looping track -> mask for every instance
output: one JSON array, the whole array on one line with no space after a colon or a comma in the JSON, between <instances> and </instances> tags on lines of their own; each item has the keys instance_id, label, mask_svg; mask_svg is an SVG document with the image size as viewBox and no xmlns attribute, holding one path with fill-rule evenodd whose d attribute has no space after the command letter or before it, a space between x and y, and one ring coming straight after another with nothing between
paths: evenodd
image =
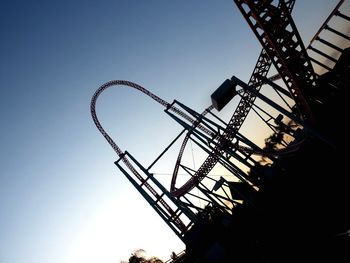
<instances>
[{"instance_id":1,"label":"looping track","mask_svg":"<svg viewBox=\"0 0 350 263\"><path fill-rule=\"evenodd\" d=\"M175 186L176 178L184 149L189 138L189 135L187 135L181 147L172 178L170 190L173 196L180 197L192 189L204 178L205 178L218 162L220 157L227 149L227 147L234 147L239 148L244 152L250 154L278 154L278 152L270 153L263 152L259 153L255 152L248 148L237 145L233 146L231 142L242 125L250 110L254 103L256 97L252 93L244 92L242 98L234 112L223 134L216 138L218 143L204 162L191 178L182 186L178 190ZM173 112L187 120L195 127L215 137L216 135L191 118L185 113L144 88L134 83L123 80L113 80L102 85L95 93L91 102L91 113L96 126L128 168L142 181L136 171L125 157L123 157L123 153L102 127L96 116L95 107L97 97L107 88L114 85L125 85L136 89L142 92ZM258 92L262 86L261 77L266 77L272 63L271 57L275 58L277 55L268 48L263 45L264 48L259 57L256 66L250 79L248 85L254 87ZM265 12L268 6L275 11L284 9L286 13L290 12L294 5L295 0L290 0L275 7L271 4L265 3L263 8L259 9L261 12ZM292 94L296 94L298 90L298 85L293 86L291 82L285 81ZM245 17L248 22L249 20L242 6L244 1L234 0ZM289 20L289 16L287 16L284 21L287 26ZM280 74L285 73L282 69L277 66ZM249 3L249 8L253 8L253 4ZM299 103L298 96L295 103ZM286 152L291 151L288 148ZM281 12L276 15L281 15ZM303 105L307 105L305 102Z\"/></svg>"},{"instance_id":2,"label":"looping track","mask_svg":"<svg viewBox=\"0 0 350 263\"><path fill-rule=\"evenodd\" d=\"M197 127L212 137L216 137L214 133L201 125L199 121L193 119L180 109L172 105L143 87L135 83L124 80L112 80L100 86L94 94L91 100L90 109L93 121L98 129L123 162L128 168L147 188L157 199L159 195L141 176L126 157L121 149L114 141L104 129L98 119L96 112L96 102L101 93L112 86L125 86L133 88L143 93L171 111L192 123L192 127ZM226 148L218 146L213 150L213 154L209 155L205 161L192 177L181 187L177 189L175 187L176 179L183 153L186 145L190 136L188 132L181 146L173 174L170 191L174 197L178 197L186 193L195 187L197 183L205 177L209 173L219 160L219 155L223 153ZM232 133L232 124L225 129L224 134L217 139L219 145L225 145L225 147L231 147L240 150L249 154L270 155L277 155L293 151L293 149L286 149L278 151L268 151L257 152L248 147L243 146L236 144L226 144L234 138L235 133ZM160 197L160 201L171 215L173 213L172 209L164 202L163 204ZM203 116L213 108L210 105L202 114ZM251 104L244 104L251 107L255 97L251 100ZM239 115L242 119L247 115Z\"/></svg>"}]
</instances>

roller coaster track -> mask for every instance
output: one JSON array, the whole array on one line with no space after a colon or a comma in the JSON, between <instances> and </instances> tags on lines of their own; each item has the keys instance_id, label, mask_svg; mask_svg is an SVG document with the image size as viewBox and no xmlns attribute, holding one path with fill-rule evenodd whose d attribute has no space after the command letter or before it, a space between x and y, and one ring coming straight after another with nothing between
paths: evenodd
<instances>
[{"instance_id":1,"label":"roller coaster track","mask_svg":"<svg viewBox=\"0 0 350 263\"><path fill-rule=\"evenodd\" d=\"M293 6L295 1L279 1L278 7L271 5L272 1L243 1L235 0L236 3L255 33L257 32L257 28L264 29L260 17L262 15L266 22L272 20L279 28L271 32L276 35L270 36L272 38L276 37L281 43L287 43L289 48L301 47L300 53L306 52L303 46L289 13ZM252 93L244 92L241 100L227 126L223 134L217 138L218 142L212 152L196 172L184 185L179 188L174 187L178 170L184 149L189 138L186 137L181 147L178 159L174 171L170 191L175 197L179 197L194 188L202 179L206 177L217 163L221 155L226 151L228 147L232 147L231 142L242 125L250 110L256 98ZM297 104L301 105L307 117L312 115L309 106L299 88L298 81L286 65L284 57L280 54L272 51L273 45L263 45L264 49L261 52L255 68L248 84L259 91L262 85L261 77L266 77L272 63L274 63L281 76L285 81ZM117 85L124 85L136 88L159 103L192 123L194 128L196 126L212 136L217 136L206 129L178 108L172 107L169 103L142 87L134 83L127 81L111 81L101 86L93 96L91 112L95 123L97 127L118 155L120 158L124 154L104 130L97 119L94 107L98 96L101 92L110 86ZM314 74L310 63L305 63L299 66L305 66L309 74L306 74L308 83L314 82ZM278 32L285 29L290 25L294 30L292 37L296 36L297 41L291 39L288 34L282 34L278 35ZM131 171L137 176L139 180L144 180L136 174L137 172L126 158L121 159ZM256 13L244 11L243 4L247 5L255 10ZM253 153L255 152L246 147L240 147L241 151ZM254 17L257 21L255 26L250 20L250 17ZM268 43L272 41L263 34L258 37L264 35ZM308 62L307 58L304 54L303 58ZM289 76L283 77L286 72ZM259 154L267 154L266 152Z\"/></svg>"},{"instance_id":2,"label":"roller coaster track","mask_svg":"<svg viewBox=\"0 0 350 263\"><path fill-rule=\"evenodd\" d=\"M174 218L174 223L182 232L186 232L187 227L180 219L176 217L176 213L170 206L162 197L162 195L157 192L139 173L131 163L128 158L126 158L122 150L113 140L104 129L98 119L96 112L96 103L97 99L102 92L108 88L114 86L118 85L131 87L136 89L142 92L156 101L165 107L169 107L170 104L157 96L146 89L132 82L127 81L123 80L114 80L106 83L99 87L94 94L91 100L90 107L91 114L94 122L96 126L101 133L117 154L121 159L126 166L137 178L151 193L160 203L169 214L169 218ZM177 108L173 110L177 113Z\"/></svg>"},{"instance_id":3,"label":"roller coaster track","mask_svg":"<svg viewBox=\"0 0 350 263\"><path fill-rule=\"evenodd\" d=\"M187 228L185 224L176 216L176 212L172 209L168 203L162 198L162 194L159 194L140 174L135 168L118 145L114 141L104 129L101 124L97 116L96 111L96 103L98 98L102 92L109 88L113 86L125 86L133 88L143 93L171 111L187 120L188 121L211 136L215 136L213 132L200 125L197 121L193 119L181 110L162 99L143 87L135 83L129 81L123 80L112 80L100 86L95 92L91 100L90 106L90 110L92 118L96 126L101 133L125 165L136 177L141 183L141 185L145 186L154 197L163 207L169 214L169 218L173 219L174 223L182 232L186 232Z\"/></svg>"},{"instance_id":4,"label":"roller coaster track","mask_svg":"<svg viewBox=\"0 0 350 263\"><path fill-rule=\"evenodd\" d=\"M271 0L263 1L246 1L234 0L261 43L263 47L248 85L259 91L263 83L261 81L267 74L272 63L280 73L273 76L269 80L274 80L282 77L295 101L300 111L302 117L312 122L313 117L308 100L303 96L312 94L312 89L315 84L316 76L314 72L304 46L290 14L296 0L288 1L280 0L277 7L273 5ZM174 196L181 196L195 187L214 167L225 150L225 148L220 146L216 147L193 176L182 186L176 190L175 186L177 173L185 146L188 140L187 136L181 147L173 175L171 186L171 191ZM256 97L253 93L246 92L241 95L242 97L228 125L226 130L219 140L222 146L228 145L224 142L231 141L235 135L232 130L237 131L239 130L253 105ZM293 151L291 148L279 151L271 152L265 152L266 155L289 153ZM241 151L253 153L253 151L240 147ZM270 35L263 33L261 34L258 29L264 32L270 32ZM250 11L243 7L244 4ZM297 147L293 146L294 151ZM253 24L252 20L257 23Z\"/></svg>"},{"instance_id":5,"label":"roller coaster track","mask_svg":"<svg viewBox=\"0 0 350 263\"><path fill-rule=\"evenodd\" d=\"M175 185L179 168L184 150L189 138L190 133L187 134L180 149L173 174L170 191L175 196L180 196L194 188L196 184L209 174L209 173L214 167L225 150L224 145L225 145L234 138L235 134L241 127L255 101L256 97L255 95L249 92L243 92L241 95L241 99L232 116L222 136L219 140L219 144L207 158L196 172L184 185L177 189ZM262 49L257 61L256 65L250 78L248 85L252 87L257 91L259 91L263 85L262 78L266 77L272 63L271 59L265 49ZM290 0L285 3L289 13L294 6L295 0ZM202 113L205 114L212 109L208 109ZM272 78L279 78L279 73ZM241 148L246 153L251 151ZM281 6L281 2L278 7L280 10ZM265 153L266 154L272 154L270 153Z\"/></svg>"},{"instance_id":6,"label":"roller coaster track","mask_svg":"<svg viewBox=\"0 0 350 263\"><path fill-rule=\"evenodd\" d=\"M313 124L314 118L310 105L312 94L314 94L316 83L316 77L310 60L290 13L289 2L283 0L277 1L267 0L256 1L252 0L234 0L242 14L271 60L287 87L294 100L302 118ZM277 7L276 2L279 2Z\"/></svg>"},{"instance_id":7,"label":"roller coaster track","mask_svg":"<svg viewBox=\"0 0 350 263\"><path fill-rule=\"evenodd\" d=\"M274 64L279 73L269 78L271 81L282 77L300 112L302 117L311 122L313 117L309 103L309 96L312 92L316 76L313 71L310 61L293 22L290 16L295 0L287 1L257 0L234 0L245 18L257 36L263 47L248 84L252 88L259 92L263 84L263 80L267 75L272 63ZM139 187L145 187L153 196L157 205L162 207L166 212L166 217L170 221L184 234L190 228L190 224L186 225L178 216L179 207L176 211L163 197L165 193L160 190L155 190L141 174L133 164L133 158L128 159L128 152L123 152L103 128L96 115L96 102L101 93L112 86L125 86L133 88L143 93L174 113L191 123L193 129L199 129L211 136L214 143L211 153L191 178L178 189L175 185L177 176L185 148L192 133L192 129L187 133L182 143L171 181L170 191L173 196L179 198L193 189L200 181L204 179L229 149L237 150L246 155L255 154L273 156L292 153L297 150L303 141L292 145L280 150L257 150L234 143L234 139L254 104L256 97L253 93L240 90L241 99L223 133L213 132L202 125L201 118L194 119L181 110L139 85L125 80L112 80L99 87L95 92L91 100L90 109L93 120L98 129L117 154L120 159L125 165L140 182ZM214 108L210 106L202 113L203 117ZM273 4L279 2L278 6Z\"/></svg>"},{"instance_id":8,"label":"roller coaster track","mask_svg":"<svg viewBox=\"0 0 350 263\"><path fill-rule=\"evenodd\" d=\"M90 108L92 118L96 126L101 133L126 166L138 179L152 194L163 206L168 211L171 216L175 216L175 213L167 203L162 199L160 194L153 189L138 172L125 155L119 146L114 141L104 129L98 119L96 112L96 102L101 93L112 86L125 86L133 88L141 92L166 108L190 122L193 127L197 127L213 138L218 136L210 130L201 125L199 119L195 120L193 119L180 109L172 105L138 84L124 80L113 80L104 84L98 88L91 99ZM277 155L293 151L292 148L286 150L284 149L277 151L255 151L251 148L236 144L233 144L225 138L220 137L216 138L221 145L225 144L227 146L250 154L269 155ZM196 174L200 174L200 176L195 175L198 179L195 180L201 180L207 175L206 171L211 171L210 166L216 164L219 159L219 155L221 147L219 150L215 148L215 156L208 156L212 158L210 162L204 163ZM178 159L181 160L182 154L189 137L189 132L183 142ZM188 187L185 192L190 188L195 186L195 181L189 180L185 186ZM178 168L174 171L174 176L172 181L172 185L175 184ZM185 227L183 223L179 221L177 223L182 230ZM203 116L213 108L211 106L203 112ZM226 133L230 133L232 139L232 130L226 127ZM179 161L175 164L178 167Z\"/></svg>"},{"instance_id":9,"label":"roller coaster track","mask_svg":"<svg viewBox=\"0 0 350 263\"><path fill-rule=\"evenodd\" d=\"M255 101L256 97L255 95L249 92L244 92L241 96L242 98L239 103L234 112L228 125L231 128L236 131L238 131L242 125ZM262 49L252 74L249 80L248 85L252 87L257 91L259 91L263 85L262 78L265 78L271 66L272 62L270 58L265 49ZM290 13L295 3L295 0L286 1L286 5ZM280 76L279 74L274 76L270 80L276 79ZM280 3L278 8L281 8Z\"/></svg>"}]
</instances>

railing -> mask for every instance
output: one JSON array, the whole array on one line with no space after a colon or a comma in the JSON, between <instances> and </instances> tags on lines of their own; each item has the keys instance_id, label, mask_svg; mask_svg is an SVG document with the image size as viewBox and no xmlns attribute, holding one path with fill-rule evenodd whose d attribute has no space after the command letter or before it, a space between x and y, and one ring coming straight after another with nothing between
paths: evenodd
<instances>
[{"instance_id":1,"label":"railing","mask_svg":"<svg viewBox=\"0 0 350 263\"><path fill-rule=\"evenodd\" d=\"M340 44L344 41L349 41L350 45L350 36L342 31L345 29L340 27L342 23L333 18L337 17L341 18L343 22L348 23L346 28L350 30L350 17L340 11L341 6L344 4L345 0L340 0L336 6L319 29L311 40L307 48L308 54L313 64L321 67L320 72L325 71L331 71L338 59L343 49ZM333 40L336 39L337 43Z\"/></svg>"}]
</instances>

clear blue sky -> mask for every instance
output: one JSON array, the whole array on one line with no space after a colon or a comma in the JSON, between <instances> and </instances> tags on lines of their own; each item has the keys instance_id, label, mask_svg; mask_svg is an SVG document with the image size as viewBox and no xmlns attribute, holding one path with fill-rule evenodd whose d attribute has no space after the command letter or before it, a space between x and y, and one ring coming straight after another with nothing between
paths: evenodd
<instances>
[{"instance_id":1,"label":"clear blue sky","mask_svg":"<svg viewBox=\"0 0 350 263\"><path fill-rule=\"evenodd\" d=\"M0 4L0 79L1 83L0 110L1 123L0 142L0 263L115 263L127 258L133 249L141 248L166 260L172 251L178 252L185 247L115 167L116 156L95 127L90 116L89 105L91 97L98 86L111 79L125 79L139 83L168 101L177 99L199 111L210 105L210 95L224 80L234 74L247 82L261 48L232 0L178 1L142 0L94 1L29 1L3 0ZM119 88L105 92L98 102L98 114L103 124L123 149L130 150L143 164L148 164L178 132L177 125L165 115L159 105L132 90ZM298 0L293 15L306 44L338 1Z\"/></svg>"}]
</instances>

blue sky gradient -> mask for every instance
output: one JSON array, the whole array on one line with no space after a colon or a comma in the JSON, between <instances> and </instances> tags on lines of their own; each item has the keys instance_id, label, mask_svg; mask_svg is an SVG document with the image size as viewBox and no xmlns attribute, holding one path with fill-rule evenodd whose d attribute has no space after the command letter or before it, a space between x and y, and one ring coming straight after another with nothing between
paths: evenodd
<instances>
[{"instance_id":1,"label":"blue sky gradient","mask_svg":"<svg viewBox=\"0 0 350 263\"><path fill-rule=\"evenodd\" d=\"M102 84L112 79L126 79L142 85L169 102L176 98L199 112L210 105L210 95L226 78L235 75L247 81L252 71L261 48L255 37L232 1L137 1L133 0L103 1L27 1L5 0L0 2L0 69L1 91L0 102L1 132L0 209L0 263L75 263L84 262L115 263L128 258L133 249L141 248L166 260L172 251L178 252L185 247L115 167L116 155L96 129L90 115L89 104L94 91ZM123 150L131 151L142 163L149 164L181 128L164 114L161 107L133 90L120 87L106 91L97 102L97 112L103 124ZM293 12L296 23L306 44L338 1L309 1L297 1Z\"/></svg>"}]
</instances>

